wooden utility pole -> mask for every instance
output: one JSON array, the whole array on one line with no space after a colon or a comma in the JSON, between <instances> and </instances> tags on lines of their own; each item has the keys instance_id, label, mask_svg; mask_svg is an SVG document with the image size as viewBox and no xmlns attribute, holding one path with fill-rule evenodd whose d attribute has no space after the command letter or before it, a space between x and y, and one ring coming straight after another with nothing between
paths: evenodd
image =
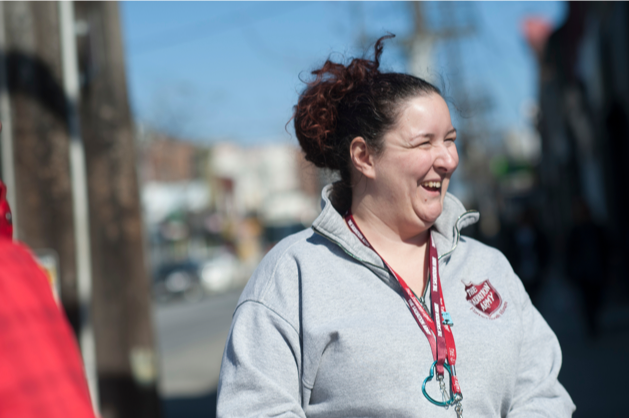
<instances>
[{"instance_id":1,"label":"wooden utility pole","mask_svg":"<svg viewBox=\"0 0 629 418\"><path fill-rule=\"evenodd\" d=\"M0 118L11 117L4 125L3 138L10 133L13 138L13 156L4 155L2 159L13 158L15 178L14 194L16 198L13 203L17 222L18 238L34 249L52 249L57 253L59 260L59 277L62 303L75 330L78 326L78 305L77 301L72 198L69 171L66 106L63 88L59 22L56 2L3 2L3 12L4 47L2 51L6 70L5 78L8 91L8 103L10 110Z\"/></svg>"},{"instance_id":2,"label":"wooden utility pole","mask_svg":"<svg viewBox=\"0 0 629 418\"><path fill-rule=\"evenodd\" d=\"M439 38L437 34L427 28L424 17L423 5L416 1L411 3L413 15L414 29L413 34L408 41L409 57L409 69L412 74L432 82L435 75L433 64L433 52L435 44Z\"/></svg>"},{"instance_id":3,"label":"wooden utility pole","mask_svg":"<svg viewBox=\"0 0 629 418\"><path fill-rule=\"evenodd\" d=\"M132 123L128 99L118 4L113 2L76 2L75 17L79 33L77 40L79 66L83 82L80 99L80 117L81 135L85 145L90 207L90 226L93 274L93 317L95 330L101 413L104 418L152 418L159 415L159 402L156 385L157 372L152 323L148 274L144 260L142 227Z\"/></svg>"}]
</instances>

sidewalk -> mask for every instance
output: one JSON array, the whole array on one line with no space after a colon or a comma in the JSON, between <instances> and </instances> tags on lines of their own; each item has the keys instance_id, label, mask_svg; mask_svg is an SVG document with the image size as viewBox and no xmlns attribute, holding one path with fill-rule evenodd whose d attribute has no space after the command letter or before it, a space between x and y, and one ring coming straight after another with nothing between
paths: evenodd
<instances>
[{"instance_id":1,"label":"sidewalk","mask_svg":"<svg viewBox=\"0 0 629 418\"><path fill-rule=\"evenodd\" d=\"M577 289L562 276L555 274L549 277L540 293L539 309L559 339L563 354L563 364L559 379L571 396L577 408L573 418L602 417L629 417L624 405L625 378L629 373L629 302L626 289L622 289L621 282L607 289L601 314L599 318L600 334L595 338L590 337L587 331L582 299Z\"/></svg>"}]
</instances>

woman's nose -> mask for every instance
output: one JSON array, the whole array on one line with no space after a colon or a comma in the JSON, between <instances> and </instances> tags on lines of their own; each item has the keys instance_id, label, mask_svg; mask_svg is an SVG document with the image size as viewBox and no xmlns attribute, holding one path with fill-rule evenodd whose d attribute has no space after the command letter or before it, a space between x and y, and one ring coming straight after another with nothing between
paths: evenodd
<instances>
[{"instance_id":1,"label":"woman's nose","mask_svg":"<svg viewBox=\"0 0 629 418\"><path fill-rule=\"evenodd\" d=\"M454 171L458 165L458 154L455 146L452 144L448 146L444 144L436 150L437 154L435 157L434 165L436 170L445 172L450 173Z\"/></svg>"}]
</instances>

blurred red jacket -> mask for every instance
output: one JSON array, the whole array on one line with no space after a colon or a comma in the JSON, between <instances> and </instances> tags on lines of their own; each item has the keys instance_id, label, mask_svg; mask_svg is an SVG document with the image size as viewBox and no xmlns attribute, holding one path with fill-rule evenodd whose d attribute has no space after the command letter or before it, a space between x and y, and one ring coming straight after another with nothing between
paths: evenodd
<instances>
[{"instance_id":1,"label":"blurred red jacket","mask_svg":"<svg viewBox=\"0 0 629 418\"><path fill-rule=\"evenodd\" d=\"M26 247L0 236L0 417L39 418L93 418L94 416L80 356L74 336L64 314L56 304L47 278Z\"/></svg>"},{"instance_id":2,"label":"blurred red jacket","mask_svg":"<svg viewBox=\"0 0 629 418\"><path fill-rule=\"evenodd\" d=\"M9 207L4 198L4 186L0 181L0 418L94 418L92 407L80 355L74 336L65 316L54 300L51 287L45 274L36 262L26 246L12 241L12 227Z\"/></svg>"}]
</instances>

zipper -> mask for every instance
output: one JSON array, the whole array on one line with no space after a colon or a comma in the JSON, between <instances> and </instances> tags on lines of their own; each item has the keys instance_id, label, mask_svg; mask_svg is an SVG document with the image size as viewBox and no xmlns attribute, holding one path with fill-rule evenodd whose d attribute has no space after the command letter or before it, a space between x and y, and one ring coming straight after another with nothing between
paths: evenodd
<instances>
[{"instance_id":1,"label":"zipper","mask_svg":"<svg viewBox=\"0 0 629 418\"><path fill-rule=\"evenodd\" d=\"M447 252L438 257L438 261L452 254L456 248L460 240L461 232L460 234L459 222L464 218L471 214L478 213L478 210L468 210L462 214L458 217L453 228L454 238L454 244L451 249Z\"/></svg>"},{"instance_id":2,"label":"zipper","mask_svg":"<svg viewBox=\"0 0 629 418\"><path fill-rule=\"evenodd\" d=\"M427 313L431 314L431 310L429 310L425 302L427 291L428 290L431 278L430 277L430 272L429 270L427 279L424 286L423 292L421 297L418 297L416 293L411 289L411 290L416 298L420 303L424 309Z\"/></svg>"}]
</instances>

